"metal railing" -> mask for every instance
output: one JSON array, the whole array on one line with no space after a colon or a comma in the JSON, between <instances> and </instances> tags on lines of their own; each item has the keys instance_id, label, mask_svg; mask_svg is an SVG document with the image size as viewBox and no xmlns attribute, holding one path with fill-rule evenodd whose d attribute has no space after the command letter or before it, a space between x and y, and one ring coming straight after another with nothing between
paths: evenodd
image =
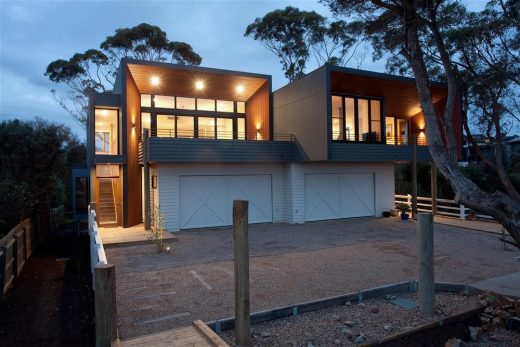
<instances>
[{"instance_id":1,"label":"metal railing","mask_svg":"<svg viewBox=\"0 0 520 347\"><path fill-rule=\"evenodd\" d=\"M270 141L269 133L265 132L257 132L246 138L246 133L242 132L238 132L202 130L192 129L194 130L164 129L146 129L146 137L168 138L191 139L229 140L242 140L265 141ZM273 134L273 141L293 141L293 134Z\"/></svg>"},{"instance_id":2,"label":"metal railing","mask_svg":"<svg viewBox=\"0 0 520 347\"><path fill-rule=\"evenodd\" d=\"M333 132L332 136L334 141L358 142L367 143L383 143L393 145L411 145L412 143L408 136L386 136L384 142L381 134L375 132L359 134L359 137L352 133L348 133L344 135L337 132ZM427 146L427 138L422 136L417 138L417 146Z\"/></svg>"},{"instance_id":3,"label":"metal railing","mask_svg":"<svg viewBox=\"0 0 520 347\"><path fill-rule=\"evenodd\" d=\"M472 210L464 205L449 199L444 199L436 198L437 205L436 206L437 209L436 214L443 215L460 218L462 220L466 220ZM432 213L432 197L417 197L417 210L420 212L428 212ZM409 195L395 195L395 205L403 203L407 204L412 208L412 195L408 194ZM492 216L481 214L475 214L476 218L486 220L493 220Z\"/></svg>"}]
</instances>

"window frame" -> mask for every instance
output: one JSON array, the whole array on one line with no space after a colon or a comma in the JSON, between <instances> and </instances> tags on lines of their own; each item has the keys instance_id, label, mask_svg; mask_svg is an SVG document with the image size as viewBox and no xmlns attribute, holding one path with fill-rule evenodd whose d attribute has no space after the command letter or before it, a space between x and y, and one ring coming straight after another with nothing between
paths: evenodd
<instances>
[{"instance_id":1,"label":"window frame","mask_svg":"<svg viewBox=\"0 0 520 347\"><path fill-rule=\"evenodd\" d=\"M120 111L118 108L100 107L94 107L94 142L94 151L95 155L99 155L116 156L121 155L121 143L122 139L120 125ZM117 143L116 153L115 154L105 153L98 153L96 150L96 134L98 133L96 130L96 112L97 110L101 110L116 111L116 123L117 139L116 143Z\"/></svg>"},{"instance_id":2,"label":"window frame","mask_svg":"<svg viewBox=\"0 0 520 347\"><path fill-rule=\"evenodd\" d=\"M344 93L329 93L330 101L332 106L332 96L338 96L342 98L342 111L343 126L341 130L342 132L342 140L334 140L332 133L332 124L333 120L332 113L332 109L331 111L329 119L331 127L330 128L329 137L332 142L343 143L356 143L379 144L385 144L386 141L383 124L385 124L384 103L384 98L380 97L360 95ZM372 100L380 102L380 130L379 128L380 139L375 141L359 141L359 118L358 101L359 99L363 100L367 100L368 112L368 133L372 134L372 121L371 102ZM346 98L352 98L354 101L354 140L347 139L346 128L345 130L346 118Z\"/></svg>"}]
</instances>

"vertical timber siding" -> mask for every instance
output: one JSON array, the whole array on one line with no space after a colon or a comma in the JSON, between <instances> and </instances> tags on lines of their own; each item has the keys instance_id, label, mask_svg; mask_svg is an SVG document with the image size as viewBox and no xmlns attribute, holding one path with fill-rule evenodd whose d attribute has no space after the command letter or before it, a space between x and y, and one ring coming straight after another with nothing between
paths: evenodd
<instances>
[{"instance_id":1,"label":"vertical timber siding","mask_svg":"<svg viewBox=\"0 0 520 347\"><path fill-rule=\"evenodd\" d=\"M246 127L247 139L251 140L255 140L257 135L257 131L259 131L264 141L270 139L265 137L271 136L270 131L270 84L268 80L258 90L255 94L252 95L246 103Z\"/></svg>"},{"instance_id":2,"label":"vertical timber siding","mask_svg":"<svg viewBox=\"0 0 520 347\"><path fill-rule=\"evenodd\" d=\"M138 224L142 223L142 204L141 169L138 162L138 137L141 132L140 125L140 94L130 72L127 69L126 90L126 120L127 156L126 175L127 181L122 183L126 186L127 193L126 202L127 217L123 222L125 227L129 227ZM132 127L135 123L135 129Z\"/></svg>"}]
</instances>

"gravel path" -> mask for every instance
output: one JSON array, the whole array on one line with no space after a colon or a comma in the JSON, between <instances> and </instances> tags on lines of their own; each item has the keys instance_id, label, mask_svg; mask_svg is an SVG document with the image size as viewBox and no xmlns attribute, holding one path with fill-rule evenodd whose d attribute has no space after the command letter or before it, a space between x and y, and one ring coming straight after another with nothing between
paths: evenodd
<instances>
[{"instance_id":1,"label":"gravel path","mask_svg":"<svg viewBox=\"0 0 520 347\"><path fill-rule=\"evenodd\" d=\"M418 308L407 309L391 304L389 300L382 298L373 299L365 301L364 305L354 304L350 306L343 305L290 317L257 324L253 326L253 344L258 347L283 346L354 346L361 343L375 340L393 334L412 329L417 326L443 318L478 306L478 296L466 296L450 293L437 293L436 298L437 313L433 316L422 314ZM234 347L234 331L230 330L221 333L222 338ZM397 296L416 300L415 293Z\"/></svg>"},{"instance_id":2,"label":"gravel path","mask_svg":"<svg viewBox=\"0 0 520 347\"><path fill-rule=\"evenodd\" d=\"M397 219L360 218L354 219L307 223L303 225L265 224L250 226L250 268L251 312L338 295L415 278L417 265L416 246L416 222L402 222ZM233 316L233 250L230 227L188 231L177 234L178 242L172 243L172 253L156 255L153 245L136 245L106 249L108 260L116 265L118 317L120 321L119 333L124 338L190 325L195 318L207 321ZM516 271L518 267L512 258L520 252L504 251L496 235L436 224L435 229L435 281L472 283L484 279Z\"/></svg>"}]
</instances>

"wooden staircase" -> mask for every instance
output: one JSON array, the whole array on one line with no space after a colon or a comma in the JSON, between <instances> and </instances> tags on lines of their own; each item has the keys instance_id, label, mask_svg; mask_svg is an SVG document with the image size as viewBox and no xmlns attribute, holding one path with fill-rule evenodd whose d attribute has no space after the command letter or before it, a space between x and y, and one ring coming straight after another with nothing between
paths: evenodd
<instances>
[{"instance_id":1,"label":"wooden staircase","mask_svg":"<svg viewBox=\"0 0 520 347\"><path fill-rule=\"evenodd\" d=\"M98 196L97 213L99 225L105 227L117 226L117 214L114 195L115 193L115 183L113 178L98 178Z\"/></svg>"}]
</instances>

